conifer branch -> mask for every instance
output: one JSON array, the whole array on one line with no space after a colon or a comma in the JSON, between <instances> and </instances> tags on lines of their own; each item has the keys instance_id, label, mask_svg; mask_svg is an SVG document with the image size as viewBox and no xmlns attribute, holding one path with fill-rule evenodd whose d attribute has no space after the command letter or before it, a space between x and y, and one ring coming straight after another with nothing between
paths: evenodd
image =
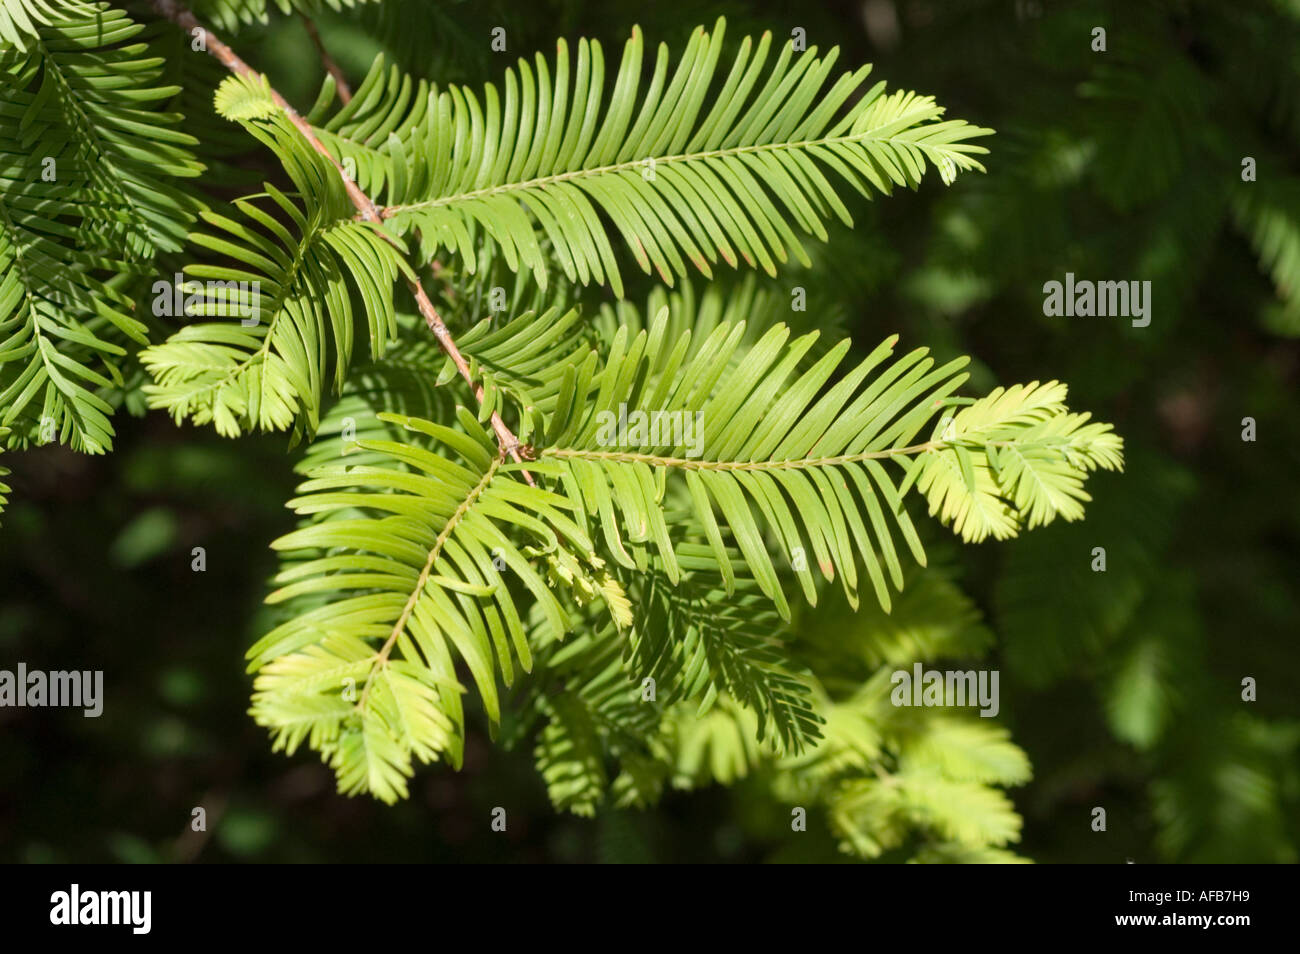
<instances>
[{"instance_id":1,"label":"conifer branch","mask_svg":"<svg viewBox=\"0 0 1300 954\"><path fill-rule=\"evenodd\" d=\"M408 621L425 589L432 570L447 542L466 513L474 506L497 473L500 463L500 458L494 461L450 517L430 548L426 561L404 606L388 637L374 658L357 707L358 711L364 712L375 674L383 670L398 639L406 629Z\"/></svg>"},{"instance_id":2,"label":"conifer branch","mask_svg":"<svg viewBox=\"0 0 1300 954\"><path fill-rule=\"evenodd\" d=\"M226 44L200 23L188 8L174 0L152 0L152 7L157 14L179 26L193 37L200 40L203 48L234 74L252 79L264 79L263 75L245 62ZM348 196L364 221L381 224L380 211L318 138L310 124L268 83L268 88L273 101L312 147L332 164L342 179ZM475 381L468 364L418 279L412 278L407 281L422 317L443 350L452 360L480 403L485 399L483 385ZM503 455L509 455L515 462L523 462L520 453L521 444L497 412L492 412L491 423ZM535 483L526 469L521 473L530 486Z\"/></svg>"}]
</instances>

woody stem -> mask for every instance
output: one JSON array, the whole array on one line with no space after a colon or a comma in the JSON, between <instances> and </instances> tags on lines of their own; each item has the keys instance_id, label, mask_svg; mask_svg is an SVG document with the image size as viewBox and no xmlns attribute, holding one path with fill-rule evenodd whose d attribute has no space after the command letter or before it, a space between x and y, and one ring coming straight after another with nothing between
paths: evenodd
<instances>
[{"instance_id":1,"label":"woody stem","mask_svg":"<svg viewBox=\"0 0 1300 954\"><path fill-rule=\"evenodd\" d=\"M188 8L174 0L152 0L152 7L160 16L176 24L200 42L200 46L236 75L259 79L263 76L241 59L233 50L199 22ZM348 196L364 221L381 224L381 215L375 204L357 185L319 139L311 126L274 88L269 88L272 99L311 146L332 164L342 179ZM450 358L481 404L485 398L484 386L474 379L468 364L417 277L411 277L407 282L422 317L442 349ZM515 462L522 462L519 441L495 411L491 414L491 423L503 455L509 455ZM532 476L525 469L521 474L530 485L535 485Z\"/></svg>"}]
</instances>

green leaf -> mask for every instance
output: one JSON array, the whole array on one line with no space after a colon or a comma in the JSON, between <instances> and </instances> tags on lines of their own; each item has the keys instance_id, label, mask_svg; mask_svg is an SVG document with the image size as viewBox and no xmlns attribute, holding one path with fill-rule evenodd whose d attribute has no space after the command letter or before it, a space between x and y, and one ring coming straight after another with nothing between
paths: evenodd
<instances>
[{"instance_id":1,"label":"green leaf","mask_svg":"<svg viewBox=\"0 0 1300 954\"><path fill-rule=\"evenodd\" d=\"M372 357L380 358L397 333L393 283L411 271L383 228L353 219L355 210L336 171L304 142L281 114L246 122L251 131L279 150L303 198L300 205L268 183L269 203L235 202L241 220L207 211L202 218L213 231L191 235L191 242L231 259L232 266L191 265L186 272L202 282L184 298L187 315L228 319L191 324L140 354L155 382L144 389L151 407L166 408L178 422L188 418L199 424L211 423L226 437L257 430L285 430L294 425L310 434L318 427L323 394L331 376L336 390L341 389L353 351L353 295L363 302ZM168 298L172 291L164 286L159 293Z\"/></svg>"},{"instance_id":2,"label":"green leaf","mask_svg":"<svg viewBox=\"0 0 1300 954\"><path fill-rule=\"evenodd\" d=\"M479 226L499 244L510 267L531 270L543 287L549 279L544 242L572 281L608 283L620 297L624 287L604 215L642 269L671 285L689 264L709 278L719 262L760 267L770 274L791 256L809 263L796 229L824 240L826 219L852 220L832 181L866 194L917 185L927 163L950 183L958 170L982 169L973 157L987 151L969 141L991 131L942 117L944 110L929 97L865 86L870 66L830 81L838 50L819 58L815 47L796 55L788 42L772 60L772 35L742 40L737 57L725 72L718 69L726 24L720 19L712 35L697 27L670 77L668 49L659 47L651 85L642 92L644 37L635 28L607 93L603 50L597 41L579 40L574 59L561 39L553 65L540 56L506 72L501 89L488 85L481 98L459 86L443 90L387 69L380 58L351 102L329 116L330 87L310 118L335 156L353 161L361 187L384 197L386 215L401 232L417 230L425 258L444 248L476 266L471 231Z\"/></svg>"},{"instance_id":3,"label":"green leaf","mask_svg":"<svg viewBox=\"0 0 1300 954\"><path fill-rule=\"evenodd\" d=\"M163 108L178 90L161 84L163 60L136 39L143 27L105 4L6 1L0 13L0 35L15 44L0 52L0 225L0 423L11 427L10 443L60 442L94 454L111 448L113 432L106 392L124 385L122 363L131 343L145 343L145 324L132 315L133 303L124 290L128 280L147 274L156 253L179 250L186 229L201 203L175 187L173 179L196 177L204 169L189 150L195 139L177 128L182 117Z\"/></svg>"},{"instance_id":4,"label":"green leaf","mask_svg":"<svg viewBox=\"0 0 1300 954\"><path fill-rule=\"evenodd\" d=\"M561 634L568 620L557 598L510 531L546 552L565 543L589 554L592 546L564 513L565 499L525 484L504 473L491 436L480 428L467 435L422 420L386 414L380 418L431 441L359 440L361 449L387 458L387 464L350 467L339 461L313 469L291 506L308 520L273 545L287 561L268 602L287 605L290 616L249 649L250 670L257 673L252 710L256 720L271 729L278 746L291 751L305 739L336 770L343 793L370 792L387 802L404 795L412 758L424 761L445 757L458 765L465 731L455 667L457 657L466 666L493 721L501 719L498 678L509 686L517 669L532 668L532 657L513 587L529 592L543 612L549 633ZM443 457L425 445L457 451Z\"/></svg>"}]
</instances>

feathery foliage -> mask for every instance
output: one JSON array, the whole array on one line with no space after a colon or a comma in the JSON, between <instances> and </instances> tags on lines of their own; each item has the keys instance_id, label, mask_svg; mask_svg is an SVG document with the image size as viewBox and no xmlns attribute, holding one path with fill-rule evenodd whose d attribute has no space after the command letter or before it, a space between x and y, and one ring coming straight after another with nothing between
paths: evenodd
<instances>
[{"instance_id":1,"label":"feathery foliage","mask_svg":"<svg viewBox=\"0 0 1300 954\"><path fill-rule=\"evenodd\" d=\"M273 629L248 652L257 671L253 714L274 730L277 746L291 751L305 739L332 760L344 791L370 791L387 801L403 794L412 755L426 762L442 752L459 762L463 715L451 652L453 646L473 675L490 719L501 718L495 676L512 683L516 664L527 672L533 659L510 584L521 585L539 603L553 632L568 628L562 607L525 551L536 550L579 566L568 546L592 561L593 549L584 531L567 517L568 503L553 493L512 480L503 470L490 436L463 410L459 416L464 432L411 418L399 422L456 454L452 460L411 443L360 441L362 449L383 452L413 469L326 466L314 472L291 504L298 513L321 516L274 545L295 555L296 561L279 575L273 603L301 596L332 598ZM419 713L406 713L407 704L375 686L398 692L392 671L423 679ZM361 686L355 706L343 699L346 678ZM382 635L378 648L367 641Z\"/></svg>"},{"instance_id":2,"label":"feathery foliage","mask_svg":"<svg viewBox=\"0 0 1300 954\"><path fill-rule=\"evenodd\" d=\"M353 291L364 304L371 354L379 358L397 332L393 298L394 281L412 271L381 228L352 219L355 212L341 181L329 163L303 145L300 137L283 118L266 112L262 100L246 98L250 85L235 80L219 89L219 109L238 117L280 156L305 204L301 207L268 182L269 206L290 222L290 228L250 200L235 203L245 222L207 211L202 219L219 232L190 236L194 244L229 256L239 267L194 265L187 272L209 283L187 297L187 312L198 317L240 317L239 328L229 321L188 325L165 342L146 349L140 358L157 382L146 389L151 406L168 409L176 419L214 424L219 432L231 437L252 430L283 430L298 422L310 433L318 424L322 394L331 371L337 389L345 378L353 346Z\"/></svg>"},{"instance_id":3,"label":"feathery foliage","mask_svg":"<svg viewBox=\"0 0 1300 954\"><path fill-rule=\"evenodd\" d=\"M444 92L377 63L351 102L329 116L333 87L328 81L310 117L338 158L354 162L358 182L386 203L385 214L401 232L418 230L424 256L446 248L474 267L474 225L493 237L512 266L531 269L542 286L548 281L548 258L554 255L571 281L607 283L621 296L623 283L602 213L609 218L642 270L671 284L689 262L708 278L719 261L761 267L770 274L791 255L807 265L808 257L793 227L824 240L826 219L853 221L826 172L865 195L918 184L928 164L950 183L958 171L982 168L973 157L987 150L968 141L990 132L958 120L940 121L943 111L930 97L865 87L869 66L829 83L837 52L818 59L815 48L796 56L788 43L767 69L773 37L745 38L726 73L719 69L725 31L721 20L713 33L697 29L669 78L669 52L660 45L649 88L640 87L645 44L639 29L628 40L606 104L604 55L599 42L580 41L574 63L561 39L553 67L541 56L506 72L501 93L490 83L481 98L454 86Z\"/></svg>"},{"instance_id":4,"label":"feathery foliage","mask_svg":"<svg viewBox=\"0 0 1300 954\"><path fill-rule=\"evenodd\" d=\"M982 474L992 452L1002 482L993 492L958 478L946 484L945 499L956 502L940 517L963 534L962 516L990 498L1006 511L1004 533L1015 532L1015 515L1030 524L1077 517L1081 482L1092 468L1120 466L1119 441L1106 425L1084 425L1061 404L1065 389L1055 385L1001 391L960 411L951 437L911 443L962 381L957 361L936 369L922 349L881 368L894 343L888 340L815 401L847 350L847 341L800 375L794 369L816 335L789 342L786 328L775 326L732 363L745 329L720 323L703 343L687 333L671 340L665 313L633 337L620 328L602 362L591 348L578 349L563 365L561 387L532 403L527 461L505 465L472 414L458 412L464 433L419 419L378 415L453 448L465 461L450 461L411 441L357 441L362 451L381 451L416 470L323 464L291 504L299 514L340 514L339 519L313 522L276 543L277 550L320 552L320 557L283 570L273 601L335 593L331 603L310 602L260 641L250 655L259 674L254 712L290 750L305 738L332 762L346 791L368 790L387 800L402 792L411 758L459 748L440 736L406 738L362 696L347 717L361 738L383 737L392 749L338 747L345 706L323 703L311 722L300 689L338 700L348 686L316 677L353 671L367 639L384 638L369 658L381 673L397 648L403 661L428 672L430 680L453 678L448 639L466 661L491 721L500 721L497 673L507 685L532 662L515 593L525 591L545 609L547 641L570 630L560 598L603 600L619 629L630 625L626 593L640 609L630 644L634 674L667 680L687 697L722 691L757 719L756 739L768 728L793 752L814 735L815 718L796 678L767 645L754 605L767 604L788 619L790 608L777 563L787 564L810 604L819 598L808 552L827 581L840 577L848 600L857 605L859 568L865 565L881 605L891 605L886 573L896 589L903 584L900 542L924 563L924 551L900 498L900 482L914 469L943 466L944 455L980 455ZM645 435L613 433L620 407L625 415L674 414L698 424L698 448L682 429ZM497 334L522 355L518 363L495 351L502 365L525 366L536 336L518 334L508 325ZM444 692L436 698L457 731L464 731L460 697ZM691 540L672 538L679 506L689 507ZM525 467L544 482L532 488L518 478ZM1049 450L1058 459L1025 475ZM708 608L725 597L736 615ZM696 585L692 567L712 571Z\"/></svg>"},{"instance_id":5,"label":"feathery foliage","mask_svg":"<svg viewBox=\"0 0 1300 954\"><path fill-rule=\"evenodd\" d=\"M0 38L20 51L24 51L38 40L41 26L49 26L93 12L95 4L81 0L0 0Z\"/></svg>"},{"instance_id":6,"label":"feathery foliage","mask_svg":"<svg viewBox=\"0 0 1300 954\"><path fill-rule=\"evenodd\" d=\"M946 574L929 568L912 498L965 543L1083 518L1090 472L1122 468L1122 443L1111 427L1067 408L1065 384L1037 381L963 398L968 358L939 361L924 347L896 355L897 334L863 354L839 330L839 302L801 313L754 273L695 292L686 265L713 280L719 263L764 271L813 262L799 234L829 240L828 223L854 224L848 202L918 187L931 167L945 186L979 165L985 129L945 117L934 98L867 82L871 66L837 74L838 51L808 50L696 28L676 64L662 45L651 60L635 27L608 82L602 45L585 39L518 65L480 93L410 75L378 58L347 104L331 77L301 118L245 67L221 82L197 123L207 143L179 131L175 106L192 104L202 68L163 64L127 17L104 4L4 0L0 143L6 192L0 203L0 421L27 441L37 423L83 451L109 447L109 391L127 389L121 363L138 358L148 405L228 437L278 430L303 443L294 530L278 539L272 626L248 651L253 717L282 752L312 749L335 771L340 792L402 800L419 763L461 764L477 716L508 743L528 745L554 806L577 813L653 804L665 790L760 779L781 803L815 806L844 850L867 859L911 849L917 860L1011 860L1021 823L1003 789L1029 779L1028 761L1002 728L943 712L903 711L888 700L889 664L983 653L990 640L972 604ZM259 192L226 202L189 196L167 180L203 171L191 147L218 163L214 185L242 187L239 138L212 131L216 116L249 135L279 165ZM221 29L363 4L324 0L198 0L194 14ZM158 317L179 299L185 325L160 342L134 313L144 301ZM625 301L627 260L660 281L642 309ZM1115 685L1133 684L1163 663L1140 646ZM55 149L56 180L42 179L29 156L37 139ZM856 622L831 636L810 610L830 603ZM183 253L188 282L147 281ZM586 285L606 285L618 300L591 307ZM1134 722L1118 689L1117 722ZM396 287L413 288L418 317Z\"/></svg>"},{"instance_id":7,"label":"feathery foliage","mask_svg":"<svg viewBox=\"0 0 1300 954\"><path fill-rule=\"evenodd\" d=\"M133 314L130 280L146 273L155 253L178 250L197 203L167 180L197 176L202 168L189 151L193 138L175 128L180 116L163 110L177 88L158 85L163 61L136 39L143 27L104 3L36 6L25 43L0 51L0 86L5 94L0 116L0 269L0 422L11 428L11 443L58 441L92 454L112 448L111 407L101 391L123 384L122 360L130 343L145 344L146 325ZM6 17L23 7L9 3Z\"/></svg>"}]
</instances>

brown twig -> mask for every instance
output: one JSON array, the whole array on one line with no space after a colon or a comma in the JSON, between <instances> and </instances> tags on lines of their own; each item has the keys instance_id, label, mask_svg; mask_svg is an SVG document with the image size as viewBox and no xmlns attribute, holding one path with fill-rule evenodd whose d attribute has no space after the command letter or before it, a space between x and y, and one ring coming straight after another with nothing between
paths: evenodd
<instances>
[{"instance_id":1,"label":"brown twig","mask_svg":"<svg viewBox=\"0 0 1300 954\"><path fill-rule=\"evenodd\" d=\"M174 0L152 0L152 7L158 14L176 24L202 42L202 47L233 73L246 77L261 79L262 75L242 60L234 51L200 23L189 9ZM348 196L364 221L380 224L381 216L375 204L357 185L319 139L310 124L273 88L269 88L272 99L313 148L330 162L342 178ZM408 283L420 313L442 349L451 359L481 405L486 396L482 384L474 380L468 364L417 278L410 278ZM522 462L519 441L495 411L491 414L491 423L503 455L509 455L515 462ZM530 473L525 469L522 474L529 485L536 485Z\"/></svg>"},{"instance_id":2,"label":"brown twig","mask_svg":"<svg viewBox=\"0 0 1300 954\"><path fill-rule=\"evenodd\" d=\"M351 101L352 93L342 70L329 54L324 45L313 21L304 14L301 18L307 32L317 50L323 65L329 75L333 77L340 100L345 106Z\"/></svg>"}]
</instances>

